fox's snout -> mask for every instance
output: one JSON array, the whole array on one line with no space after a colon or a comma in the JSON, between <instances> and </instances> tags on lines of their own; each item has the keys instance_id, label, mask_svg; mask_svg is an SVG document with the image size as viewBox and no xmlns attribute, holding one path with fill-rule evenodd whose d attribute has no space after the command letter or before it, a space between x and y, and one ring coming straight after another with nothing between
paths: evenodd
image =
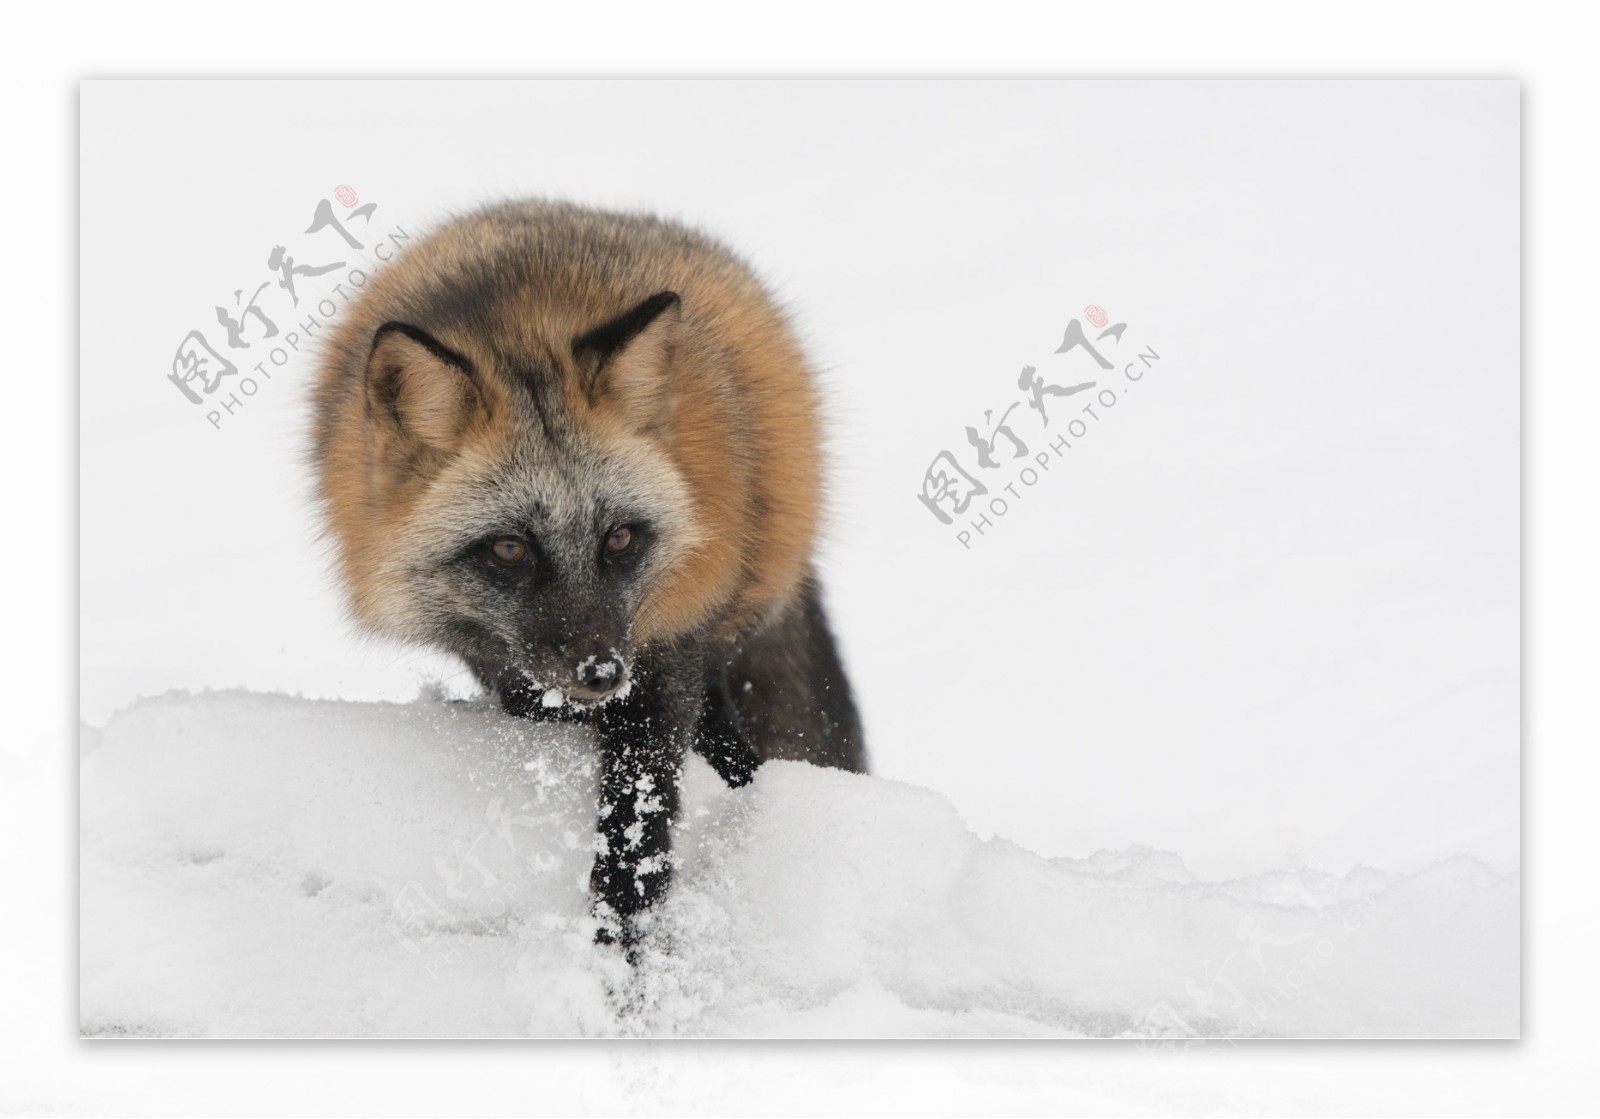
<instances>
[{"instance_id":1,"label":"fox's snout","mask_svg":"<svg viewBox=\"0 0 1600 1119\"><path fill-rule=\"evenodd\" d=\"M599 699L611 696L627 682L628 674L626 664L613 652L601 655L590 655L578 663L575 670L575 677L578 693L581 698Z\"/></svg>"}]
</instances>

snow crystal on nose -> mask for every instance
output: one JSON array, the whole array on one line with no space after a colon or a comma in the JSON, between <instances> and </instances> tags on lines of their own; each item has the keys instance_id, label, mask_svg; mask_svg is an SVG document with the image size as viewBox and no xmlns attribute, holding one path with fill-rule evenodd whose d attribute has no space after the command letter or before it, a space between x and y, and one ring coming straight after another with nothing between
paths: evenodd
<instances>
[{"instance_id":1,"label":"snow crystal on nose","mask_svg":"<svg viewBox=\"0 0 1600 1119\"><path fill-rule=\"evenodd\" d=\"M592 675L599 679L608 679L616 674L620 666L614 656L608 656L603 662L598 655L590 655L577 665L577 672L581 680L586 674L592 670Z\"/></svg>"},{"instance_id":2,"label":"snow crystal on nose","mask_svg":"<svg viewBox=\"0 0 1600 1119\"><path fill-rule=\"evenodd\" d=\"M560 706L564 701L564 695L560 689L552 687L547 689L543 694L541 700L542 706L548 708L552 708Z\"/></svg>"}]
</instances>

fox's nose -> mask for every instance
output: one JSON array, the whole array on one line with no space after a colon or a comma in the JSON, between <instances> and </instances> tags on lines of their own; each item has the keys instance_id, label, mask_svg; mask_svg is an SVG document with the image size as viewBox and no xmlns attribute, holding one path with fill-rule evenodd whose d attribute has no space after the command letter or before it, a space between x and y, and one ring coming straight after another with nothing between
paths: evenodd
<instances>
[{"instance_id":1,"label":"fox's nose","mask_svg":"<svg viewBox=\"0 0 1600 1119\"><path fill-rule=\"evenodd\" d=\"M576 672L577 680L581 686L598 695L608 695L617 690L623 683L626 677L624 666L615 655L589 656L577 665Z\"/></svg>"}]
</instances>

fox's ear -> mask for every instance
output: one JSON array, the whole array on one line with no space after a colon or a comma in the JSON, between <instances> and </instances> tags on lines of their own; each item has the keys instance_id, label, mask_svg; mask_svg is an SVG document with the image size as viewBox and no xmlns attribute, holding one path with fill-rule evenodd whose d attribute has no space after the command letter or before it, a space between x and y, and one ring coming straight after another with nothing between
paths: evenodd
<instances>
[{"instance_id":1,"label":"fox's ear","mask_svg":"<svg viewBox=\"0 0 1600 1119\"><path fill-rule=\"evenodd\" d=\"M675 292L666 291L655 294L619 316L577 337L572 344L587 400L593 406L604 397L615 402L636 422L647 423L662 416L669 395L670 368L681 316L681 300Z\"/></svg>"},{"instance_id":2,"label":"fox's ear","mask_svg":"<svg viewBox=\"0 0 1600 1119\"><path fill-rule=\"evenodd\" d=\"M389 322L377 330L368 360L367 375L368 402L375 416L396 426L404 435L440 450L452 450L472 415L483 404L471 363L421 330L403 323Z\"/></svg>"}]
</instances>

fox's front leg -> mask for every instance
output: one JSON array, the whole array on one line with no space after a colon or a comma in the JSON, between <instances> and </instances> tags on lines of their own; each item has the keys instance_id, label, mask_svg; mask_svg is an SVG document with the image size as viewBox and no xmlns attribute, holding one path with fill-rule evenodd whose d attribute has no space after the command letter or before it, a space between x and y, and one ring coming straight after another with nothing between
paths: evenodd
<instances>
[{"instance_id":1,"label":"fox's front leg","mask_svg":"<svg viewBox=\"0 0 1600 1119\"><path fill-rule=\"evenodd\" d=\"M671 827L678 813L683 759L693 736L702 701L702 661L697 654L677 652L669 656L641 656L631 693L600 708L597 714L600 754L597 831L601 840L591 874L592 906L601 923L595 938L602 943L622 943L632 961L641 930L640 919L665 892L671 877Z\"/></svg>"}]
</instances>

